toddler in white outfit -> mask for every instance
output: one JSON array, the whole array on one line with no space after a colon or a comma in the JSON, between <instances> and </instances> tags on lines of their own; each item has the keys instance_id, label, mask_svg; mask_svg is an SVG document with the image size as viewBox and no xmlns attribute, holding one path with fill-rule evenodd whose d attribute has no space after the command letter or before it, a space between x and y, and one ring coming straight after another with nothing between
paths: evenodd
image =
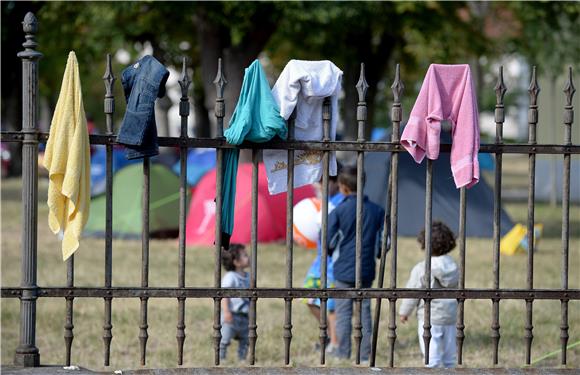
<instances>
[{"instance_id":1,"label":"toddler in white outfit","mask_svg":"<svg viewBox=\"0 0 580 375\"><path fill-rule=\"evenodd\" d=\"M450 368L455 366L456 360L456 323L457 301L453 299L433 299L431 303L431 338L429 348L429 363L426 367L441 367ZM430 283L431 288L457 288L459 276L458 267L453 258L447 254L455 247L455 235L443 222L435 221L432 226L431 278ZM421 352L425 355L423 336L424 312L424 301L420 299L403 299L399 311L400 321L405 324L414 308L417 308L418 328L418 333ZM425 262L421 260L412 270L405 288L425 288ZM424 230L416 237L422 249L425 249L425 235Z\"/></svg>"}]
</instances>

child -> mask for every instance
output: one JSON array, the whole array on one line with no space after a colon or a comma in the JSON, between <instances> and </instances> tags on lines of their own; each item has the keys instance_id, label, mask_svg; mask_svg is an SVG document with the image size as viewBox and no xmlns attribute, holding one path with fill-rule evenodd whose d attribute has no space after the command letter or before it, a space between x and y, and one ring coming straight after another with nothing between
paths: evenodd
<instances>
[{"instance_id":1,"label":"child","mask_svg":"<svg viewBox=\"0 0 580 375\"><path fill-rule=\"evenodd\" d=\"M328 221L328 248L334 263L334 271L335 287L340 288L355 288L356 220L357 168L348 166L343 168L338 177L339 190L345 197L342 202L330 213ZM380 246L385 212L381 207L373 203L365 196L363 202L363 209L361 263L362 268L361 279L363 288L371 287L375 274L375 258L380 256ZM337 299L335 303L337 316L336 329L339 345L336 357L348 359L351 354L351 340L353 304L353 299ZM368 361L370 356L371 319L370 300L364 299L362 303L362 324L361 361Z\"/></svg>"},{"instance_id":2,"label":"child","mask_svg":"<svg viewBox=\"0 0 580 375\"><path fill-rule=\"evenodd\" d=\"M321 282L321 261L322 253L320 238L317 244L317 254L307 273L303 284L304 288L316 289L320 288ZM336 334L336 324L335 303L334 299L327 299L328 323L328 327L329 345L326 346L326 351L332 355L338 348L338 340ZM341 203L344 197L339 191L338 184L336 176L329 176L328 193L329 198L328 207L329 214L335 207ZM308 298L306 302L312 315L320 322L320 298ZM327 287L334 288L333 265L331 257L327 256ZM316 342L315 347L316 351L320 349L320 344ZM341 167L339 163L336 168L340 171Z\"/></svg>"},{"instance_id":3,"label":"child","mask_svg":"<svg viewBox=\"0 0 580 375\"><path fill-rule=\"evenodd\" d=\"M455 299L434 299L431 303L431 337L429 349L429 367L441 367L450 368L455 366L456 358L456 317L457 303ZM452 257L447 254L456 246L454 233L443 223L439 221L435 221L432 226L431 277L430 288L457 288L459 275L457 265ZM418 328L418 333L421 352L425 355L423 336L424 312L424 303L422 299L403 299L399 312L401 322L406 323L409 316L415 307L417 308ZM421 260L412 270L405 288L425 288L425 263ZM425 234L423 229L417 237L421 249L425 249Z\"/></svg>"},{"instance_id":4,"label":"child","mask_svg":"<svg viewBox=\"0 0 580 375\"><path fill-rule=\"evenodd\" d=\"M222 298L222 321L220 349L220 358L225 360L227 353L227 349L232 339L239 340L238 353L238 359L243 360L246 358L248 345L248 322L249 298ZM222 265L227 272L222 279L221 286L225 288L249 288L249 277L248 273L244 271L249 265L249 257L244 246L240 244L231 244L228 250L222 250Z\"/></svg>"}]
</instances>

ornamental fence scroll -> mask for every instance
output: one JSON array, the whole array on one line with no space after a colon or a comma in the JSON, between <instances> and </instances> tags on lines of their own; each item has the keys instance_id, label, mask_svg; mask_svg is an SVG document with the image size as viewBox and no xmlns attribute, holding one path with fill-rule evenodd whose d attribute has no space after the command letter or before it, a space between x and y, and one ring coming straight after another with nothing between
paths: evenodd
<instances>
[{"instance_id":1,"label":"ornamental fence scroll","mask_svg":"<svg viewBox=\"0 0 580 375\"><path fill-rule=\"evenodd\" d=\"M91 144L106 145L106 196L105 281L103 287L74 287L74 254L67 262L67 281L64 287L44 287L37 285L37 242L38 144L47 141L48 134L37 131L38 85L38 64L42 54L38 52L36 43L37 21L32 13L28 13L23 21L25 35L24 50L18 54L23 64L23 116L22 131L1 133L2 142L22 142L23 218L21 253L21 287L2 287L1 298L20 298L20 340L15 355L15 364L27 367L40 366L40 355L36 343L36 301L40 298L64 298L66 302L65 333L66 365L70 365L73 330L73 307L75 298L102 298L105 310L103 323L104 365L109 366L111 342L113 337L111 318L113 298L140 298L140 364L145 365L148 334L148 301L152 298L175 298L178 303L178 318L176 329L178 366L182 364L185 335L185 301L189 298L213 299L213 341L215 365L220 365L219 344L221 338L220 305L222 297L244 297L250 299L249 326L249 364L255 365L257 333L256 306L259 298L284 299L285 305L284 334L284 365L290 364L290 350L292 342L292 307L294 298L321 298L320 343L323 348L327 340L327 298L347 298L355 301L354 328L356 363L360 363L362 299L376 299L372 338L371 366L375 366L382 299L388 299L388 318L389 366L394 367L394 351L397 338L396 301L402 298L422 298L425 302L424 340L427 354L431 335L430 309L432 299L450 298L458 300L457 331L458 365L463 363L464 319L464 301L472 299L492 300L491 338L493 343L493 365L499 364L498 350L500 337L499 310L500 301L509 299L524 300L526 305L526 321L524 329L526 364L530 365L533 335L532 314L534 300L561 300L561 365L567 364L568 322L568 302L580 299L580 290L568 288L569 257L570 156L580 154L580 145L571 144L574 90L571 67L565 88L566 100L564 111L565 138L562 144L536 144L539 87L534 66L529 92L529 138L526 144L503 144L503 135L505 86L501 66L495 90L496 98L495 115L496 135L494 144L481 144L480 152L494 154L496 162L494 196L493 257L493 289L465 289L466 188L460 190L459 264L460 268L459 288L455 289L406 289L397 287L398 152L405 152L399 142L402 113L401 99L404 88L398 65L392 87L394 98L391 115L393 129L390 142L369 142L364 139L367 109L365 98L367 87L363 63L357 87L359 99L356 108L358 131L358 141L330 141L330 99L324 102L322 117L324 131L323 140L319 142L298 141L293 139L294 118L289 119L289 140L261 144L243 143L240 148L252 149L252 233L249 289L221 289L221 222L222 162L224 149L236 147L226 143L223 137L223 122L225 111L224 88L227 83L220 59L215 80L217 95L215 108L218 130L217 138L190 138L187 134L189 107L188 89L191 83L184 58L180 85L182 94L180 102L181 132L179 137L159 137L160 147L177 147L180 151L180 189L178 282L176 287L152 288L148 286L149 256L149 225L150 161L144 158L141 287L113 287L112 282L112 231L114 219L112 212L112 154L116 136L113 127L114 102L113 86L116 81L108 54L104 79L105 85L104 111L106 119L106 135L90 135ZM387 238L383 235L377 288L361 288L362 188L357 192L356 251L356 287L348 289L314 289L294 288L292 283L293 265L293 180L295 150L315 150L323 153L322 243L326 244L328 209L329 157L331 151L353 151L357 153L357 180L362 184L364 152L392 152L388 197L390 204L384 223L391 233L391 255L389 287L383 287L386 267ZM185 287L186 157L188 148L207 147L217 149L214 288ZM257 265L257 190L259 149L287 149L288 155L286 250L286 288L261 288L256 285ZM535 163L537 154L554 154L563 156L562 242L561 257L562 270L561 289L534 289L533 247ZM500 288L500 217L502 197L502 156L507 153L529 155L528 204L528 228L527 282L525 290ZM428 229L432 223L432 162L428 159L426 177L425 222ZM425 261L429 266L431 252L430 233L427 229ZM321 261L322 285L326 285L326 261ZM325 350L320 350L320 364L326 364ZM441 145L441 152L450 152L450 144ZM327 258L327 247L322 247L322 258ZM429 278L431 268L427 265L426 271Z\"/></svg>"}]
</instances>

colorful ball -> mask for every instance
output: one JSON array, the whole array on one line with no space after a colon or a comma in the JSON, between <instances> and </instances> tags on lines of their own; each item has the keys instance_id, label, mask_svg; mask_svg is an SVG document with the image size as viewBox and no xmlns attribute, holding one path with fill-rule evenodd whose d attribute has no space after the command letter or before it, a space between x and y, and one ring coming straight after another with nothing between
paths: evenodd
<instances>
[{"instance_id":1,"label":"colorful ball","mask_svg":"<svg viewBox=\"0 0 580 375\"><path fill-rule=\"evenodd\" d=\"M293 237L295 242L299 245L307 248L308 249L316 249L321 225L321 203L320 199L314 197L303 199L294 206L293 211L294 220L293 227Z\"/></svg>"}]
</instances>

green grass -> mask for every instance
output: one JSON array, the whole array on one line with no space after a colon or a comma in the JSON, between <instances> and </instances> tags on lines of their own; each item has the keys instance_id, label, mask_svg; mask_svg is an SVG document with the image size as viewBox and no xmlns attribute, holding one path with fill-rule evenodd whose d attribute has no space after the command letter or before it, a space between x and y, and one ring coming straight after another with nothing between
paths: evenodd
<instances>
[{"instance_id":1,"label":"green grass","mask_svg":"<svg viewBox=\"0 0 580 375\"><path fill-rule=\"evenodd\" d=\"M74 304L74 334L72 363L96 370L104 370L102 331L105 303L100 299L76 298ZM20 180L3 180L2 185L2 251L1 280L3 286L17 286L20 282L20 247L21 223ZM177 367L177 344L175 339L177 319L177 301L169 299L149 299L149 339L147 349L147 368ZM546 225L545 234L534 257L534 287L539 288L559 288L561 284L561 209L538 204L536 208L536 220ZM139 299L114 299L113 304L113 339L111 349L111 365L108 369L139 368ZM212 323L213 301L188 299L186 303L186 331L184 367L213 366ZM491 327L491 301L466 301L464 362L467 367L490 367L492 355ZM37 343L43 364L64 364L64 347L65 299L42 298L37 301ZM283 349L284 300L258 300L258 318L257 365L262 366L282 366L284 358ZM62 262L59 242L47 227L46 182L39 182L38 264L38 286L63 286L66 281L66 265ZM501 340L500 345L500 365L507 367L518 367L524 364L525 346L524 336L525 305L523 301L504 300L500 305ZM534 306L534 334L532 361L560 348L560 301L535 301ZM320 357L312 348L318 337L318 324L309 314L305 305L296 299L293 306L292 364L296 366L317 366ZM104 240L85 238L75 256L75 286L102 286L104 282ZM178 249L176 240L152 240L150 248L150 286L177 286ZM467 288L488 288L492 286L492 240L469 238L467 242L466 283ZM141 258L140 241L113 241L113 286L140 286ZM260 245L258 259L258 285L262 287L285 287L285 250L283 245ZM3 298L1 312L1 364L11 364L19 338L19 300ZM186 285L194 287L213 286L213 256L212 248L187 248ZM417 321L413 318L407 325L398 324L395 365L421 367L422 363L416 331ZM501 257L501 287L506 288L526 288L527 256L521 256ZM574 205L571 210L570 273L569 288L580 288L580 207ZM397 285L404 285L411 267L424 257L413 239L401 238L399 242ZM384 301L379 337L377 366L388 366L387 305ZM314 254L296 247L294 261L294 285L299 287ZM580 302L574 301L569 304L570 344L580 341ZM525 204L509 203L505 206L515 221L525 223L527 212ZM580 345L568 350L568 367L580 367ZM559 366L559 354L540 361L533 366ZM351 363L330 361L329 365L344 366ZM239 365L235 360L228 360L225 365Z\"/></svg>"}]
</instances>

